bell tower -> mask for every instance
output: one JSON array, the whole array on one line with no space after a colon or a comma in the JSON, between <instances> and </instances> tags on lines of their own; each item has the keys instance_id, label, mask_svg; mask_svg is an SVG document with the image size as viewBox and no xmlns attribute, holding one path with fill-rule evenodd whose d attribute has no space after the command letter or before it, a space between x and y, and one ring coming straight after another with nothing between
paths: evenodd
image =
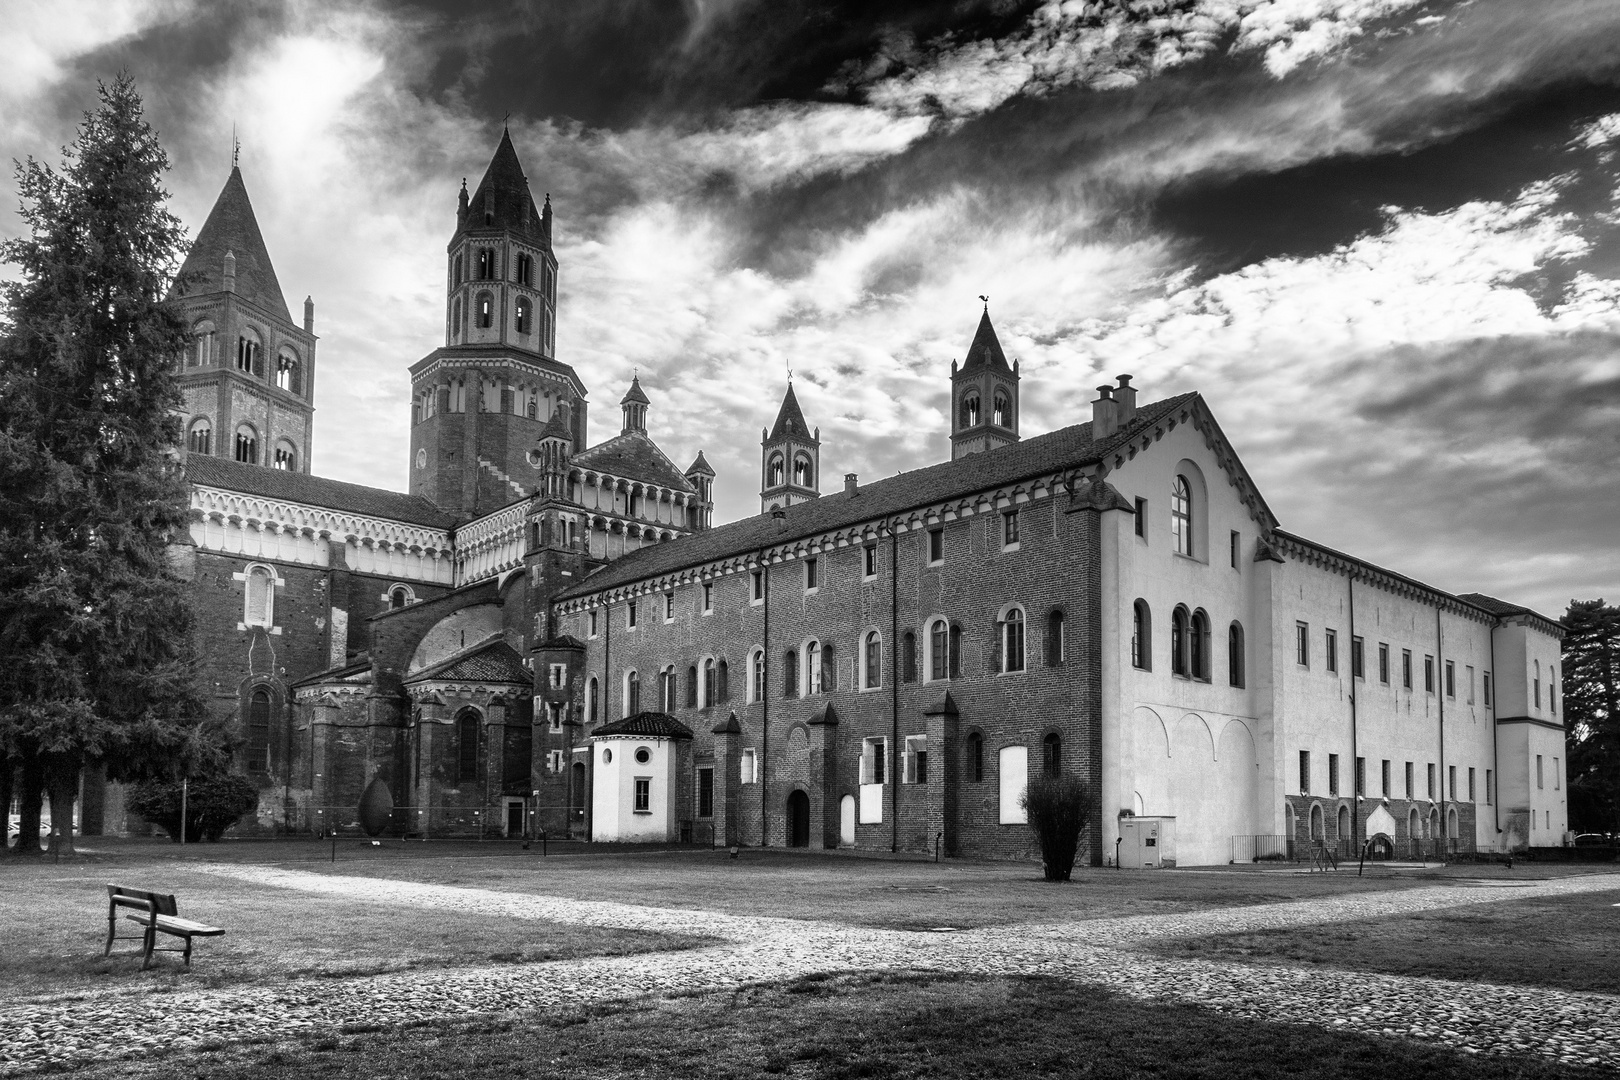
<instances>
[{"instance_id":1,"label":"bell tower","mask_svg":"<svg viewBox=\"0 0 1620 1080\"><path fill-rule=\"evenodd\" d=\"M966 358L959 366L953 359L951 373L952 389L951 440L953 461L969 454L992 449L1019 441L1019 369L1017 360L1009 367L990 320L987 303Z\"/></svg>"},{"instance_id":2,"label":"bell tower","mask_svg":"<svg viewBox=\"0 0 1620 1080\"><path fill-rule=\"evenodd\" d=\"M761 512L766 513L778 507L784 508L819 497L819 427L812 432L807 425L790 381L773 428L767 431L762 430L762 467Z\"/></svg>"}]
</instances>

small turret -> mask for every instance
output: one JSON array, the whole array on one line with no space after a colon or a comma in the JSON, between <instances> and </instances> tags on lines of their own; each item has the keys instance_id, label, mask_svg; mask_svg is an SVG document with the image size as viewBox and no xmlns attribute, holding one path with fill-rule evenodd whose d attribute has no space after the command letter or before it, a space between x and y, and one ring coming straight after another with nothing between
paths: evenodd
<instances>
[{"instance_id":1,"label":"small turret","mask_svg":"<svg viewBox=\"0 0 1620 1080\"><path fill-rule=\"evenodd\" d=\"M633 377L632 385L621 402L623 413L623 426L622 433L637 432L646 433L646 417L650 402L640 387L638 375Z\"/></svg>"},{"instance_id":2,"label":"small turret","mask_svg":"<svg viewBox=\"0 0 1620 1080\"><path fill-rule=\"evenodd\" d=\"M458 199L457 221L458 229L464 227L469 205L466 177L462 181Z\"/></svg>"},{"instance_id":3,"label":"small turret","mask_svg":"<svg viewBox=\"0 0 1620 1080\"><path fill-rule=\"evenodd\" d=\"M688 517L689 528L700 531L711 527L713 510L713 485L715 473L700 450L693 462L685 472L685 477L698 492L698 504L690 507Z\"/></svg>"},{"instance_id":4,"label":"small turret","mask_svg":"<svg viewBox=\"0 0 1620 1080\"><path fill-rule=\"evenodd\" d=\"M1018 423L1020 411L1019 392L1020 377L1017 362L1009 365L989 317L987 301L980 322L965 360L959 366L953 361L951 370L952 398L951 427L952 459L956 460L971 453L993 449L1019 441Z\"/></svg>"},{"instance_id":5,"label":"small turret","mask_svg":"<svg viewBox=\"0 0 1620 1080\"><path fill-rule=\"evenodd\" d=\"M790 382L774 425L762 438L762 513L819 497L819 427L812 432L804 417Z\"/></svg>"}]
</instances>

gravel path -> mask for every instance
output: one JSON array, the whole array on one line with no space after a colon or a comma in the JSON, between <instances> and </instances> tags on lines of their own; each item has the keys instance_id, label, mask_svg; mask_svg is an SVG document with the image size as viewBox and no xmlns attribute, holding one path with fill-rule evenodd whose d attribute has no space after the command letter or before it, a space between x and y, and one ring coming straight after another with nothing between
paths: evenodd
<instances>
[{"instance_id":1,"label":"gravel path","mask_svg":"<svg viewBox=\"0 0 1620 1080\"><path fill-rule=\"evenodd\" d=\"M1110 988L1136 999L1186 1001L1239 1016L1443 1042L1471 1052L1535 1053L1565 1062L1620 1067L1620 997L1535 988L1179 959L1134 950L1143 940L1330 923L1496 901L1620 889L1620 874L1561 879L1512 888L1471 887L1466 884L1195 912L934 933L857 928L839 924L632 905L245 866L193 868L259 885L465 912L617 928L706 934L726 941L706 949L527 965L498 965L155 995L132 989L14 1002L0 1027L0 1077L171 1049L335 1031L345 1024L373 1025L709 990L821 972L906 969L989 975L1040 974Z\"/></svg>"}]
</instances>

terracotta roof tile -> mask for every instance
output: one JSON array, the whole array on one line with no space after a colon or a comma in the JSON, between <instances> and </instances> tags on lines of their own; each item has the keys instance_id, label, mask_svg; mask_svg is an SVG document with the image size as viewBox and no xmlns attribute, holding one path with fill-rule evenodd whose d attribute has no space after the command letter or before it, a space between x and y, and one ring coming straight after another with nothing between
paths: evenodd
<instances>
[{"instance_id":1,"label":"terracotta roof tile","mask_svg":"<svg viewBox=\"0 0 1620 1080\"><path fill-rule=\"evenodd\" d=\"M408 676L404 682L413 684L430 681L455 682L503 683L529 685L533 683L533 674L524 666L522 658L516 650L502 638L496 637L457 653L438 663Z\"/></svg>"},{"instance_id":2,"label":"terracotta roof tile","mask_svg":"<svg viewBox=\"0 0 1620 1080\"><path fill-rule=\"evenodd\" d=\"M692 730L668 714L644 711L629 717L601 725L589 733L589 737L618 736L688 739L693 737Z\"/></svg>"},{"instance_id":3,"label":"terracotta roof tile","mask_svg":"<svg viewBox=\"0 0 1620 1080\"><path fill-rule=\"evenodd\" d=\"M572 455L570 465L581 469L608 473L622 478L640 480L678 491L692 493L696 490L645 432L629 431Z\"/></svg>"},{"instance_id":4,"label":"terracotta roof tile","mask_svg":"<svg viewBox=\"0 0 1620 1080\"><path fill-rule=\"evenodd\" d=\"M185 465L186 476L190 482L249 494L318 506L385 519L447 529L456 520L422 497L283 470L245 464L223 458L188 453Z\"/></svg>"}]
</instances>

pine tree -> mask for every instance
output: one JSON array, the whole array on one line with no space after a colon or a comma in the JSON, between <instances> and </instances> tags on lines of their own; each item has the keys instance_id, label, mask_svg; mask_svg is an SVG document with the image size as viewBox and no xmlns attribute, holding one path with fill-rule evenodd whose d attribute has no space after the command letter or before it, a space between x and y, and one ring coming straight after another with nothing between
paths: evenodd
<instances>
[{"instance_id":1,"label":"pine tree","mask_svg":"<svg viewBox=\"0 0 1620 1080\"><path fill-rule=\"evenodd\" d=\"M25 813L19 851L37 849L40 790L48 796L63 851L72 851L71 816L80 770L87 761L102 760L115 779L169 772L209 754L191 659L192 608L166 557L167 542L187 528L187 497L178 454L180 400L169 369L186 344L186 326L162 301L185 248L183 227L165 208L167 157L146 121L132 78L122 74L110 85L98 84L100 106L86 115L59 173L30 159L16 168L28 235L0 246L0 257L21 270L5 287L0 336L0 759L17 763Z\"/></svg>"},{"instance_id":2,"label":"pine tree","mask_svg":"<svg viewBox=\"0 0 1620 1080\"><path fill-rule=\"evenodd\" d=\"M1560 621L1566 631L1562 645L1569 798L1572 827L1614 832L1620 831L1620 608L1599 600L1573 601Z\"/></svg>"}]
</instances>

